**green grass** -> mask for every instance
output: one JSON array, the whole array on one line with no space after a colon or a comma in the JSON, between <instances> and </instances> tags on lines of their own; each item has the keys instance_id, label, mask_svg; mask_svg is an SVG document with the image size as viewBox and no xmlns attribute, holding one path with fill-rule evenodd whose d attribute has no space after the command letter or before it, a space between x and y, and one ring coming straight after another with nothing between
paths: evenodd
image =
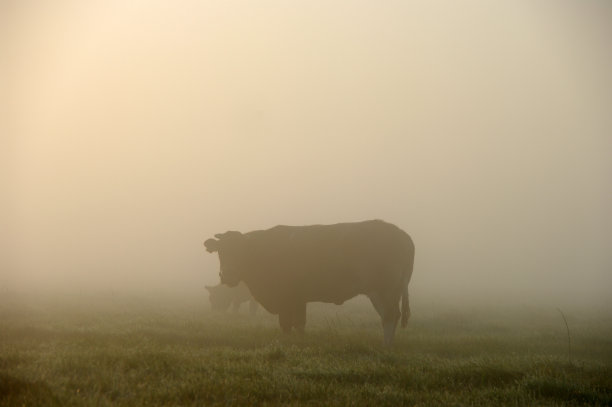
<instances>
[{"instance_id":1,"label":"green grass","mask_svg":"<svg viewBox=\"0 0 612 407\"><path fill-rule=\"evenodd\" d=\"M609 315L574 315L566 310L572 334L572 364L568 361L566 327L555 309L464 309L452 311L414 307L408 329L399 332L393 349L382 347L382 331L371 307L358 301L342 306L310 305L306 335L282 336L275 319L262 311L253 319L245 311L241 314L216 314L209 312L204 299L174 305L168 300L161 305L152 301L124 301L116 305L87 304L39 304L37 308L27 307L23 301L0 304L0 406L223 405L371 405L381 406L418 405L612 405L612 326Z\"/></svg>"}]
</instances>

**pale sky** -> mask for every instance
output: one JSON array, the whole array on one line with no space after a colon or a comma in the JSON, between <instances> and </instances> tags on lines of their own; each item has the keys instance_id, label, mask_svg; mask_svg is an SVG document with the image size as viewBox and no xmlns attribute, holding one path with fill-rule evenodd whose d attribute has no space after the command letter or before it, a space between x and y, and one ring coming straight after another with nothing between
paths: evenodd
<instances>
[{"instance_id":1,"label":"pale sky","mask_svg":"<svg viewBox=\"0 0 612 407\"><path fill-rule=\"evenodd\" d=\"M397 224L414 238L417 256L410 295L417 298L509 298L524 302L546 299L553 303L574 299L599 305L612 303L612 4L605 0L516 1L492 2L487 0L369 1L84 1L0 0L0 97L3 199L0 283L13 291L34 288L139 288L189 290L216 281L218 261L202 249L203 240L227 229L246 231L282 224L334 223L378 218Z\"/></svg>"}]
</instances>

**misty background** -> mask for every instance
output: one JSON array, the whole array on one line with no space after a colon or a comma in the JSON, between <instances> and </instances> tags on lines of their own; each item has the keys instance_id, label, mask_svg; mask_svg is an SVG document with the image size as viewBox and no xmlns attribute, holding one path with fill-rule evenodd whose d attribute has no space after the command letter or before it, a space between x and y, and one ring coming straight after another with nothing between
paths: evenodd
<instances>
[{"instance_id":1,"label":"misty background","mask_svg":"<svg viewBox=\"0 0 612 407\"><path fill-rule=\"evenodd\" d=\"M76 1L0 0L0 206L0 293L39 291L102 291L195 293L218 281L218 258L205 252L202 242L216 233L232 230L248 231L282 224L297 225L381 219L396 224L411 235L417 248L410 300L422 303L474 301L612 306L612 4L605 0L515 1L291 1Z\"/></svg>"}]
</instances>

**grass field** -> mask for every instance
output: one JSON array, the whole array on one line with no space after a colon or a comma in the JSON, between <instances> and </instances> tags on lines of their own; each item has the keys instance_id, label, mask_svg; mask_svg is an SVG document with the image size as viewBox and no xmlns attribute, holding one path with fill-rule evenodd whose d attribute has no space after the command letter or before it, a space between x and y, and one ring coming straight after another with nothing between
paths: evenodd
<instances>
[{"instance_id":1,"label":"grass field","mask_svg":"<svg viewBox=\"0 0 612 407\"><path fill-rule=\"evenodd\" d=\"M97 299L75 301L63 299L42 301L0 300L0 406L221 405L365 405L386 406L417 405L612 405L612 319L609 315L565 310L571 332L572 345L570 362L565 324L555 308L463 308L414 306L408 329L400 331L392 350L382 347L382 331L372 307L360 300L341 306L310 304L306 335L281 335L276 319L261 309L256 317L250 317L245 308L238 314L218 314L210 312L205 299L155 301L134 296L106 303Z\"/></svg>"}]
</instances>

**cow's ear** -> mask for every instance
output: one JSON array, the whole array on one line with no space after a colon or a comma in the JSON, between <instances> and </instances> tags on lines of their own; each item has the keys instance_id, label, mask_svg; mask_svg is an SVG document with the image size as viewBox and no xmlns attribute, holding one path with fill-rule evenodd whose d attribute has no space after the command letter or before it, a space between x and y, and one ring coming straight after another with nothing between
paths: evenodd
<instances>
[{"instance_id":1,"label":"cow's ear","mask_svg":"<svg viewBox=\"0 0 612 407\"><path fill-rule=\"evenodd\" d=\"M206 249L209 253L217 252L219 248L219 241L211 238L212 239L207 239L204 243L204 245Z\"/></svg>"},{"instance_id":2,"label":"cow's ear","mask_svg":"<svg viewBox=\"0 0 612 407\"><path fill-rule=\"evenodd\" d=\"M205 289L210 292L212 292L213 291L215 287L213 286L205 285Z\"/></svg>"}]
</instances>

